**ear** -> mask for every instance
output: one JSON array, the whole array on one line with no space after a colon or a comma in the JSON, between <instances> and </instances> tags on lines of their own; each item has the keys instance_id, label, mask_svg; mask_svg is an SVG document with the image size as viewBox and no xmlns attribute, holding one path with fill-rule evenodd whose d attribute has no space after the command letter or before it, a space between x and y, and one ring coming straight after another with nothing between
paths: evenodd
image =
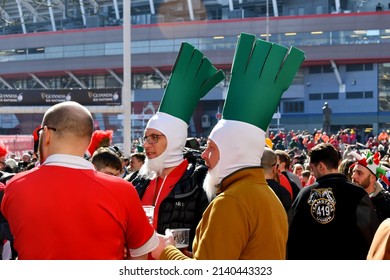
<instances>
[{"instance_id":1,"label":"ear","mask_svg":"<svg viewBox=\"0 0 390 280\"><path fill-rule=\"evenodd\" d=\"M322 162L318 162L320 163L318 164L320 169L320 171L326 171L327 169L326 165Z\"/></svg>"},{"instance_id":2,"label":"ear","mask_svg":"<svg viewBox=\"0 0 390 280\"><path fill-rule=\"evenodd\" d=\"M45 146L49 144L50 144L50 143L52 136L52 131L45 126L44 128L44 132L45 134L42 140L44 141L43 143Z\"/></svg>"},{"instance_id":3,"label":"ear","mask_svg":"<svg viewBox=\"0 0 390 280\"><path fill-rule=\"evenodd\" d=\"M377 180L377 179L376 175L375 175L370 172L370 181L373 185Z\"/></svg>"}]
</instances>

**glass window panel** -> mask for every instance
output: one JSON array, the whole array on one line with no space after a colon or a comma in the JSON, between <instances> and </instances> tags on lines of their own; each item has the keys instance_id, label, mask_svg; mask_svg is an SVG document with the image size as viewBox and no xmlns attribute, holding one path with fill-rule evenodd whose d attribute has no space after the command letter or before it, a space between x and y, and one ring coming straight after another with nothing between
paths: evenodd
<instances>
[{"instance_id":1,"label":"glass window panel","mask_svg":"<svg viewBox=\"0 0 390 280\"><path fill-rule=\"evenodd\" d=\"M323 98L324 100L328 100L332 99L333 100L338 99L338 93L325 93L323 94Z\"/></svg>"},{"instance_id":2,"label":"glass window panel","mask_svg":"<svg viewBox=\"0 0 390 280\"><path fill-rule=\"evenodd\" d=\"M346 95L346 99L362 99L363 97L363 92L347 92Z\"/></svg>"},{"instance_id":3,"label":"glass window panel","mask_svg":"<svg viewBox=\"0 0 390 280\"><path fill-rule=\"evenodd\" d=\"M295 76L293 81L292 84L297 85L303 85L304 83L304 73L303 69L300 69Z\"/></svg>"},{"instance_id":4,"label":"glass window panel","mask_svg":"<svg viewBox=\"0 0 390 280\"><path fill-rule=\"evenodd\" d=\"M373 69L373 64L366 64L364 65L365 71L372 71Z\"/></svg>"},{"instance_id":5,"label":"glass window panel","mask_svg":"<svg viewBox=\"0 0 390 280\"><path fill-rule=\"evenodd\" d=\"M284 102L283 111L285 113L303 113L304 111L304 102L302 101L294 101L290 102Z\"/></svg>"},{"instance_id":6,"label":"glass window panel","mask_svg":"<svg viewBox=\"0 0 390 280\"><path fill-rule=\"evenodd\" d=\"M322 73L322 67L320 66L313 66L309 67L309 73L312 74L317 74Z\"/></svg>"},{"instance_id":7,"label":"glass window panel","mask_svg":"<svg viewBox=\"0 0 390 280\"><path fill-rule=\"evenodd\" d=\"M105 44L105 55L114 55L123 54L123 43L109 43Z\"/></svg>"},{"instance_id":8,"label":"glass window panel","mask_svg":"<svg viewBox=\"0 0 390 280\"><path fill-rule=\"evenodd\" d=\"M319 93L312 93L314 94L309 94L309 100L320 100L322 99L322 95Z\"/></svg>"},{"instance_id":9,"label":"glass window panel","mask_svg":"<svg viewBox=\"0 0 390 280\"><path fill-rule=\"evenodd\" d=\"M97 56L104 55L104 44L92 44L88 45L85 45L84 51L84 55L87 56Z\"/></svg>"},{"instance_id":10,"label":"glass window panel","mask_svg":"<svg viewBox=\"0 0 390 280\"><path fill-rule=\"evenodd\" d=\"M71 45L69 46L64 46L64 57L79 57L84 55L83 49L84 51L84 45Z\"/></svg>"},{"instance_id":11,"label":"glass window panel","mask_svg":"<svg viewBox=\"0 0 390 280\"><path fill-rule=\"evenodd\" d=\"M38 60L45 59L46 57L44 53L37 53L35 54L31 54L27 56L26 55L26 60Z\"/></svg>"},{"instance_id":12,"label":"glass window panel","mask_svg":"<svg viewBox=\"0 0 390 280\"><path fill-rule=\"evenodd\" d=\"M365 65L361 64L347 64L346 67L346 71L349 72L358 71L362 71L364 70L363 66Z\"/></svg>"},{"instance_id":13,"label":"glass window panel","mask_svg":"<svg viewBox=\"0 0 390 280\"><path fill-rule=\"evenodd\" d=\"M331 65L324 65L323 68L323 73L330 73L334 72L334 71Z\"/></svg>"}]
</instances>

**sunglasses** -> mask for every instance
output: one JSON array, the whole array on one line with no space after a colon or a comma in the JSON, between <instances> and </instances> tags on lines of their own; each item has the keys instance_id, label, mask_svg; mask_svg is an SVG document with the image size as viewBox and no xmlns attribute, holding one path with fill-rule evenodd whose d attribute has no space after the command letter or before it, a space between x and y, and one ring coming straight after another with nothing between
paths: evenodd
<instances>
[{"instance_id":1,"label":"sunglasses","mask_svg":"<svg viewBox=\"0 0 390 280\"><path fill-rule=\"evenodd\" d=\"M44 126L42 127L41 128L37 130L37 135L39 139L40 133L44 128L45 127L50 130L57 131L57 129L53 127Z\"/></svg>"}]
</instances>

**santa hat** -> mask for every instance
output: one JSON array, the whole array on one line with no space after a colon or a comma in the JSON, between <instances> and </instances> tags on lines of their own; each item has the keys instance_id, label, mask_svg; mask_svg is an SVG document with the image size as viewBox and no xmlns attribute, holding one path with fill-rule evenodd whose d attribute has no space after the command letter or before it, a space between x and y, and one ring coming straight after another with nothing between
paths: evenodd
<instances>
[{"instance_id":1,"label":"santa hat","mask_svg":"<svg viewBox=\"0 0 390 280\"><path fill-rule=\"evenodd\" d=\"M353 166L357 164L361 165L365 167L378 178L379 178L384 181L387 185L390 185L390 183L386 176L386 169L380 162L381 156L379 152L377 152L373 154L369 151L366 152L361 155L354 151L350 152L351 157L352 156L358 161L349 168L353 168Z\"/></svg>"},{"instance_id":2,"label":"santa hat","mask_svg":"<svg viewBox=\"0 0 390 280\"><path fill-rule=\"evenodd\" d=\"M42 127L43 126L39 125L33 130L32 135L33 135L34 147L34 153L37 153L38 152L39 140L39 132Z\"/></svg>"},{"instance_id":3,"label":"santa hat","mask_svg":"<svg viewBox=\"0 0 390 280\"><path fill-rule=\"evenodd\" d=\"M200 99L204 96L217 84L224 79L224 75L222 71L216 69L206 57L202 53L189 43L183 42L173 68L172 72L157 113L148 121L146 129L152 128L157 130L164 134L167 140L167 147L162 156L165 157L164 164L164 168L176 166L183 160L183 149L186 143L188 126L191 117Z\"/></svg>"},{"instance_id":4,"label":"santa hat","mask_svg":"<svg viewBox=\"0 0 390 280\"><path fill-rule=\"evenodd\" d=\"M251 166L260 166L265 144L265 132L280 101L283 92L287 90L304 60L304 53L293 47L289 49L277 44L264 41L251 34L241 33L239 37L235 54L232 65L231 78L226 99L223 107L222 118L213 129L209 137L218 146L220 153L220 159L218 164L219 172L219 182L228 175L241 168Z\"/></svg>"},{"instance_id":5,"label":"santa hat","mask_svg":"<svg viewBox=\"0 0 390 280\"><path fill-rule=\"evenodd\" d=\"M95 130L92 135L91 140L91 141L87 150L89 157L92 157L93 153L100 147L109 147L111 143L113 131L111 130Z\"/></svg>"}]
</instances>

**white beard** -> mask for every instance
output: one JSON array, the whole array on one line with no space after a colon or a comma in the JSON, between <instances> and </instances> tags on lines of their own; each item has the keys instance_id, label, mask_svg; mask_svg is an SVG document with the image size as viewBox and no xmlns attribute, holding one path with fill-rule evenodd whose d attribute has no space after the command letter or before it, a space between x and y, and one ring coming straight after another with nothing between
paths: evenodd
<instances>
[{"instance_id":1,"label":"white beard","mask_svg":"<svg viewBox=\"0 0 390 280\"><path fill-rule=\"evenodd\" d=\"M146 158L145 163L144 163L139 171L139 175L140 175L145 178L151 180L162 174L165 167L164 168L165 155L164 157L165 152L158 157L153 159L150 159Z\"/></svg>"},{"instance_id":2,"label":"white beard","mask_svg":"<svg viewBox=\"0 0 390 280\"><path fill-rule=\"evenodd\" d=\"M218 189L217 185L219 184L219 162L214 168L210 169L206 175L205 180L204 178L203 188L210 202L214 197L215 197Z\"/></svg>"}]
</instances>

